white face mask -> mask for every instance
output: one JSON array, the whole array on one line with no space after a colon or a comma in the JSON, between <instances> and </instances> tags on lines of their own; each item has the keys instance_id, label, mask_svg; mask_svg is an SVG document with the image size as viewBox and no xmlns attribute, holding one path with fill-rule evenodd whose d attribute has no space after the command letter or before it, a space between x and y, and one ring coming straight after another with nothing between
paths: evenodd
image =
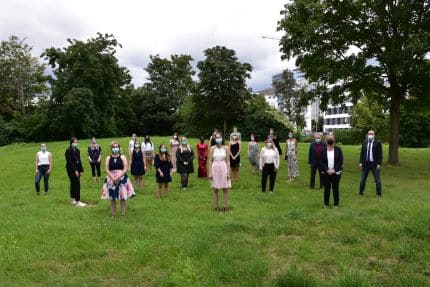
<instances>
[{"instance_id":1,"label":"white face mask","mask_svg":"<svg viewBox=\"0 0 430 287\"><path fill-rule=\"evenodd\" d=\"M41 147L41 151L44 152L46 152L47 148L45 147Z\"/></svg>"},{"instance_id":2,"label":"white face mask","mask_svg":"<svg viewBox=\"0 0 430 287\"><path fill-rule=\"evenodd\" d=\"M273 146L273 144L271 143L266 143L267 148L272 148Z\"/></svg>"},{"instance_id":3,"label":"white face mask","mask_svg":"<svg viewBox=\"0 0 430 287\"><path fill-rule=\"evenodd\" d=\"M320 143L321 141L321 139L320 138L316 138L315 141L316 143Z\"/></svg>"},{"instance_id":4,"label":"white face mask","mask_svg":"<svg viewBox=\"0 0 430 287\"><path fill-rule=\"evenodd\" d=\"M374 135L368 135L368 140L371 141L374 139Z\"/></svg>"}]
</instances>

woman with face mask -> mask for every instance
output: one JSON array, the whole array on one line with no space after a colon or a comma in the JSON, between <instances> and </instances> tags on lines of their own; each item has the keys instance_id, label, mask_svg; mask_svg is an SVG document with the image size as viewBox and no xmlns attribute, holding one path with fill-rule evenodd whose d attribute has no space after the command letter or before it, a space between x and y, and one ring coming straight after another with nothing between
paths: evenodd
<instances>
[{"instance_id":1,"label":"woman with face mask","mask_svg":"<svg viewBox=\"0 0 430 287\"><path fill-rule=\"evenodd\" d=\"M172 180L172 167L173 167L169 153L168 153L166 145L162 144L159 148L159 154L156 155L154 159L154 165L156 169L156 180L158 185L157 194L157 198L160 198L162 196L168 196L169 190L169 184ZM164 187L164 193L161 192Z\"/></svg>"},{"instance_id":2,"label":"woman with face mask","mask_svg":"<svg viewBox=\"0 0 430 287\"><path fill-rule=\"evenodd\" d=\"M52 168L52 157L51 153L47 151L47 147L45 143L42 143L40 149L41 150L36 153L35 163L36 167L35 172L36 173L35 180L35 186L37 194L38 196L40 193L40 182L43 177L44 180L44 194L46 195L48 194L49 184L49 176L51 172Z\"/></svg>"},{"instance_id":3,"label":"woman with face mask","mask_svg":"<svg viewBox=\"0 0 430 287\"><path fill-rule=\"evenodd\" d=\"M83 168L80 156L80 151L78 148L78 139L74 137L71 138L69 148L65 151L66 164L66 168L70 183L70 193L71 201L72 205L79 207L83 207L88 205L80 201L80 178L83 174Z\"/></svg>"},{"instance_id":4,"label":"woman with face mask","mask_svg":"<svg viewBox=\"0 0 430 287\"><path fill-rule=\"evenodd\" d=\"M324 177L324 206L328 208L330 197L331 189L333 190L334 206L336 209L339 205L339 187L343 165L343 155L342 151L340 147L335 146L335 139L333 134L329 134L326 138L327 146L322 150L321 157L320 166L320 170Z\"/></svg>"},{"instance_id":5,"label":"woman with face mask","mask_svg":"<svg viewBox=\"0 0 430 287\"><path fill-rule=\"evenodd\" d=\"M253 174L257 172L259 168L259 164L260 152L259 145L257 137L253 132L250 136L250 140L248 144L248 153L247 151L249 161L250 161L251 166L251 170Z\"/></svg>"},{"instance_id":6,"label":"woman with face mask","mask_svg":"<svg viewBox=\"0 0 430 287\"><path fill-rule=\"evenodd\" d=\"M131 197L135 196L134 189L127 175L128 165L127 160L125 156L121 154L121 150L120 145L117 141L113 141L110 146L111 150L111 154L107 157L105 162L106 176L107 174L102 190L102 199L109 199L111 208L112 218L116 217L116 203L119 199L121 206L121 215L125 217L126 211L126 200Z\"/></svg>"},{"instance_id":7,"label":"woman with face mask","mask_svg":"<svg viewBox=\"0 0 430 287\"><path fill-rule=\"evenodd\" d=\"M137 139L137 135L134 133L133 133L131 138L129 142L128 149L129 156L131 157L132 153L134 149L134 144Z\"/></svg>"},{"instance_id":8,"label":"woman with face mask","mask_svg":"<svg viewBox=\"0 0 430 287\"><path fill-rule=\"evenodd\" d=\"M144 142L142 147L145 155L145 164L147 168L147 172L150 172L152 169L154 157L154 145L149 136L150 135L146 135L145 138Z\"/></svg>"},{"instance_id":9,"label":"woman with face mask","mask_svg":"<svg viewBox=\"0 0 430 287\"><path fill-rule=\"evenodd\" d=\"M131 164L130 162L131 168L131 173L134 177L134 185L137 189L138 186L141 190L143 187L143 176L145 173L145 163L140 143L137 139L134 144L134 148L131 157Z\"/></svg>"},{"instance_id":10,"label":"woman with face mask","mask_svg":"<svg viewBox=\"0 0 430 287\"><path fill-rule=\"evenodd\" d=\"M268 176L270 178L269 189L270 193L272 193L274 189L275 182L278 168L279 170L280 158L279 153L276 147L274 146L273 141L269 136L265 141L266 146L262 148L260 154L259 167L262 172L262 177L261 182L262 192L266 192L266 186Z\"/></svg>"},{"instance_id":11,"label":"woman with face mask","mask_svg":"<svg viewBox=\"0 0 430 287\"><path fill-rule=\"evenodd\" d=\"M240 158L241 148L241 143L239 140L238 136L235 134L233 134L232 139L229 144L230 156L230 166L232 177L230 178L234 181L235 181L239 179Z\"/></svg>"},{"instance_id":12,"label":"woman with face mask","mask_svg":"<svg viewBox=\"0 0 430 287\"><path fill-rule=\"evenodd\" d=\"M224 212L228 211L228 191L231 187L230 172L229 151L228 147L224 146L224 141L222 136L219 132L214 135L215 146L211 147L208 158L208 176L211 182L211 186L214 192L214 211L218 211L222 210L218 206L218 192L221 188L223 191L223 207L222 211Z\"/></svg>"},{"instance_id":13,"label":"woman with face mask","mask_svg":"<svg viewBox=\"0 0 430 287\"><path fill-rule=\"evenodd\" d=\"M183 137L181 137L181 143L176 153L177 163L177 172L180 174L181 178L181 184L183 191L184 189L185 191L188 186L188 182L189 174L194 173L193 161L194 157L194 153L189 144L187 138Z\"/></svg>"},{"instance_id":14,"label":"woman with face mask","mask_svg":"<svg viewBox=\"0 0 430 287\"><path fill-rule=\"evenodd\" d=\"M176 172L177 171L176 158L176 152L180 144L179 138L178 137L178 133L174 133L171 139L170 140L170 151L171 159L173 167L172 172Z\"/></svg>"},{"instance_id":15,"label":"woman with face mask","mask_svg":"<svg viewBox=\"0 0 430 287\"><path fill-rule=\"evenodd\" d=\"M289 137L286 141L286 148L287 146L286 154L286 158L288 161L288 168L289 182L291 182L295 180L295 178L299 176L298 161L298 156L297 158L298 150L298 146L297 141L294 137L294 133L290 130L288 137Z\"/></svg>"},{"instance_id":16,"label":"woman with face mask","mask_svg":"<svg viewBox=\"0 0 430 287\"><path fill-rule=\"evenodd\" d=\"M101 174L100 170L101 162L101 149L100 145L97 144L95 136L91 139L91 143L88 147L88 158L91 168L94 184L96 181L96 170L97 172L97 180L100 184L101 178Z\"/></svg>"},{"instance_id":17,"label":"woman with face mask","mask_svg":"<svg viewBox=\"0 0 430 287\"><path fill-rule=\"evenodd\" d=\"M200 138L200 142L201 143L197 144L198 162L198 177L201 178L206 178L207 176L207 162L208 150L208 146L205 142L204 144L204 138L202 135Z\"/></svg>"}]
</instances>

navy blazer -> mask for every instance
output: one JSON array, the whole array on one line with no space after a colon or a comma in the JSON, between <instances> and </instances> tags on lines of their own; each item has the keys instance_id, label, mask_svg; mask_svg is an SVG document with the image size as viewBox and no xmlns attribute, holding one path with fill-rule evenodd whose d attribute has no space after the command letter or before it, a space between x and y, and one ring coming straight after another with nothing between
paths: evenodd
<instances>
[{"instance_id":1,"label":"navy blazer","mask_svg":"<svg viewBox=\"0 0 430 287\"><path fill-rule=\"evenodd\" d=\"M310 145L309 149L308 160L308 164L314 166L318 166L319 164L319 162L317 162L316 155L316 147L317 143L316 142L312 142ZM323 142L320 143L322 149L321 152L325 147L326 149L326 144Z\"/></svg>"},{"instance_id":2,"label":"navy blazer","mask_svg":"<svg viewBox=\"0 0 430 287\"><path fill-rule=\"evenodd\" d=\"M334 146L334 168L335 172L338 172L343 170L343 155L342 151L340 147ZM327 147L322 150L321 159L319 166L322 173L327 173L328 169Z\"/></svg>"},{"instance_id":3,"label":"navy blazer","mask_svg":"<svg viewBox=\"0 0 430 287\"><path fill-rule=\"evenodd\" d=\"M74 149L71 147L67 148L65 153L66 163L66 167L67 171L72 172L78 171L79 173L83 172L83 168L80 156L80 152L78 148Z\"/></svg>"},{"instance_id":4,"label":"navy blazer","mask_svg":"<svg viewBox=\"0 0 430 287\"><path fill-rule=\"evenodd\" d=\"M373 141L372 151L374 163L377 165L382 165L382 158L383 154L382 149L382 145L380 141L376 140ZM367 150L368 142L367 140L363 142L362 145L360 156L360 164L364 164L366 160L367 156Z\"/></svg>"}]
</instances>

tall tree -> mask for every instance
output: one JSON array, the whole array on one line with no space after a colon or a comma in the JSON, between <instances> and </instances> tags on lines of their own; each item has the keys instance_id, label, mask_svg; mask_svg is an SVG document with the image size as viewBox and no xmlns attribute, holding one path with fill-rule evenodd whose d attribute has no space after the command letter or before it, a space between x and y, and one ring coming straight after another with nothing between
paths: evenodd
<instances>
[{"instance_id":1,"label":"tall tree","mask_svg":"<svg viewBox=\"0 0 430 287\"><path fill-rule=\"evenodd\" d=\"M52 99L51 104L54 109L60 110L80 101L86 103L87 109L81 110L92 114L88 115L92 120L93 134L100 136L114 135L118 133L117 118L118 114L122 108L121 103L123 92L130 85L131 77L127 69L119 65L116 56L116 49L121 46L113 35L97 33L97 37L84 41L68 39L69 46L64 48L49 48L42 54L48 61L52 68L55 76L51 81L52 87ZM58 114L57 122L63 125L69 135L90 136L89 131L85 126L86 121L77 121L79 127L67 125L66 121L70 115L64 112ZM75 134L79 130L84 134Z\"/></svg>"},{"instance_id":2,"label":"tall tree","mask_svg":"<svg viewBox=\"0 0 430 287\"><path fill-rule=\"evenodd\" d=\"M25 43L25 39L20 39L15 36L10 36L8 40L0 42L0 100L2 104L0 106L0 115L7 119L15 118L25 115L28 108L37 97L44 96L48 93L47 79L44 75L45 66L39 62L38 58L31 56L32 47Z\"/></svg>"},{"instance_id":3,"label":"tall tree","mask_svg":"<svg viewBox=\"0 0 430 287\"><path fill-rule=\"evenodd\" d=\"M280 105L281 110L287 115L289 119L299 127L303 127L304 123L304 117L302 111L302 107L299 101L299 92L297 84L292 71L285 69L282 73L282 77L278 80L274 80L272 84L279 99Z\"/></svg>"},{"instance_id":4,"label":"tall tree","mask_svg":"<svg viewBox=\"0 0 430 287\"><path fill-rule=\"evenodd\" d=\"M247 63L240 63L234 51L221 46L217 46L203 51L206 57L205 60L198 62L197 66L200 71L198 75L200 80L199 87L199 91L195 96L196 105L204 111L205 116L214 119L223 121L224 133L227 128L227 124L238 120L243 113L246 106L246 100L250 98L250 93L246 87L246 79L250 77L250 73L253 67Z\"/></svg>"},{"instance_id":5,"label":"tall tree","mask_svg":"<svg viewBox=\"0 0 430 287\"><path fill-rule=\"evenodd\" d=\"M296 63L310 82L316 84L316 89L308 94L310 99L319 94L325 107L330 99L338 104L349 98L356 102L364 93L373 95L380 101L389 104L390 117L389 156L389 163L398 164L398 153L400 118L400 106L412 91L419 97L424 97L428 90L416 87L423 87L419 81L429 82L428 71L429 65L425 58L430 49L430 0L417 1L401 0L376 0L338 1L296 0L285 6L285 10L281 11L283 17L278 24L278 30L286 31L280 42L283 59L297 57Z\"/></svg>"},{"instance_id":6,"label":"tall tree","mask_svg":"<svg viewBox=\"0 0 430 287\"><path fill-rule=\"evenodd\" d=\"M135 112L139 117L139 131L154 134L171 134L175 121L178 116L178 112L187 97L191 95L195 88L195 84L192 77L195 73L192 68L191 63L193 60L191 56L187 55L171 55L170 58L162 58L158 55L154 56L150 56L150 62L145 69L148 74L148 83L134 91L135 105Z\"/></svg>"}]
</instances>

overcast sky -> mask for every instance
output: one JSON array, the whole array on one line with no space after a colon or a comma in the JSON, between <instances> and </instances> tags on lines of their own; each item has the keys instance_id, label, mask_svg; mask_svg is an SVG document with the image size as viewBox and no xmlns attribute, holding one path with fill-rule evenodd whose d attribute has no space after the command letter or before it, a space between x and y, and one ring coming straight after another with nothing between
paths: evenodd
<instances>
[{"instance_id":1,"label":"overcast sky","mask_svg":"<svg viewBox=\"0 0 430 287\"><path fill-rule=\"evenodd\" d=\"M95 36L97 32L113 34L123 47L117 52L120 64L127 67L132 73L134 85L139 86L145 82L146 74L144 70L151 54L160 54L163 58L173 54L190 54L195 60L194 67L198 61L203 59L203 50L218 45L223 45L236 51L240 61L250 63L253 67L252 77L247 84L255 91L270 87L272 75L280 72L286 68L294 69L294 62L281 61L277 40L263 39L262 35L279 37L283 34L276 32L277 21L281 18L280 12L287 0L219 0L215 1L203 0L136 1L126 0L121 1L81 0L2 0L0 14L0 40L5 40L11 35L27 38L27 43L33 46L35 55L40 55L44 49L52 46L63 47L67 44L66 39L71 38L83 40Z\"/></svg>"}]
</instances>

